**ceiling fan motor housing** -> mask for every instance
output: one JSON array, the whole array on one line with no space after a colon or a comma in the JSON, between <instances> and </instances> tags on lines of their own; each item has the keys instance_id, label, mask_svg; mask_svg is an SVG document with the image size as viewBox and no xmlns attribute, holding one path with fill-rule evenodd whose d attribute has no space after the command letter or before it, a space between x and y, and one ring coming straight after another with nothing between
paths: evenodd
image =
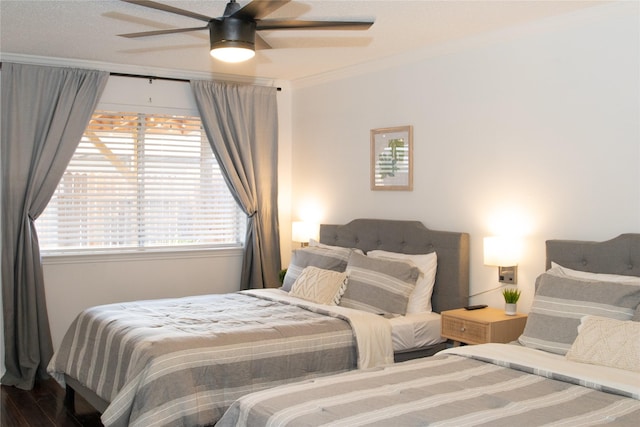
<instances>
[{"instance_id":1,"label":"ceiling fan motor housing","mask_svg":"<svg viewBox=\"0 0 640 427\"><path fill-rule=\"evenodd\" d=\"M226 47L230 47L247 48L253 50L255 49L255 44L256 22L252 20L233 18L235 17L227 17L222 20L215 19L210 21L210 37L211 49Z\"/></svg>"}]
</instances>

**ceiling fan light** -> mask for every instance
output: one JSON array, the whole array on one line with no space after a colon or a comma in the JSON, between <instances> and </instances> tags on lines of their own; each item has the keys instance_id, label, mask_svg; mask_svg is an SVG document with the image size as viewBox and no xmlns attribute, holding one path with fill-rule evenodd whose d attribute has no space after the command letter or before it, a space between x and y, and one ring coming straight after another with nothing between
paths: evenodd
<instances>
[{"instance_id":1,"label":"ceiling fan light","mask_svg":"<svg viewBox=\"0 0 640 427\"><path fill-rule=\"evenodd\" d=\"M252 58L255 54L255 40L256 22L252 20L245 20L229 17L222 20L213 20L209 22L210 34L210 52L211 56L225 62L235 63L245 61Z\"/></svg>"},{"instance_id":2,"label":"ceiling fan light","mask_svg":"<svg viewBox=\"0 0 640 427\"><path fill-rule=\"evenodd\" d=\"M210 53L213 58L226 62L233 63L243 62L250 59L255 56L255 51L251 49L247 48L239 47L218 47L211 49Z\"/></svg>"}]
</instances>

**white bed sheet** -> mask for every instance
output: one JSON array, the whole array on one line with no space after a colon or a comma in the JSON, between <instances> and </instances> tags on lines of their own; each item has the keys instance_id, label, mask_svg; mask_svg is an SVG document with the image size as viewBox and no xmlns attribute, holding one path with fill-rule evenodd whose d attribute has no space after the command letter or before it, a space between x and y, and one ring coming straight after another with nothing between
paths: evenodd
<instances>
[{"instance_id":1,"label":"white bed sheet","mask_svg":"<svg viewBox=\"0 0 640 427\"><path fill-rule=\"evenodd\" d=\"M421 313L414 313L389 319L392 330L392 343L394 352L401 352L415 350L447 341L441 335L441 317L439 313L431 312L423 312Z\"/></svg>"}]
</instances>

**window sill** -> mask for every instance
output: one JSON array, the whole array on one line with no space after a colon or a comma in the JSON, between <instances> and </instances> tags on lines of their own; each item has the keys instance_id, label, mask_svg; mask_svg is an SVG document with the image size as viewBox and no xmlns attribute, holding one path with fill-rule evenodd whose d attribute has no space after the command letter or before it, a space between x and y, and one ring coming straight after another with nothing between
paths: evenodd
<instances>
[{"instance_id":1,"label":"window sill","mask_svg":"<svg viewBox=\"0 0 640 427\"><path fill-rule=\"evenodd\" d=\"M243 247L229 246L231 247L211 248L189 248L179 249L175 248L167 249L136 250L124 251L123 250L86 253L41 253L42 265L69 264L119 262L167 260L221 257L231 257L242 256L243 252Z\"/></svg>"}]
</instances>

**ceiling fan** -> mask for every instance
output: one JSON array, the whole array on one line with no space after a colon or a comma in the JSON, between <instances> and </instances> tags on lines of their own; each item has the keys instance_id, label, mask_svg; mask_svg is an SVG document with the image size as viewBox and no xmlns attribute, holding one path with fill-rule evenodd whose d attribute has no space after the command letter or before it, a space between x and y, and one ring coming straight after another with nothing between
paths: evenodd
<instances>
[{"instance_id":1,"label":"ceiling fan","mask_svg":"<svg viewBox=\"0 0 640 427\"><path fill-rule=\"evenodd\" d=\"M373 20L359 21L315 21L280 19L261 19L292 0L254 0L242 7L235 0L231 0L226 5L223 16L214 18L204 15L153 1L143 0L121 0L125 2L205 21L207 25L199 27L181 28L121 34L119 36L133 38L178 33L195 31L208 29L210 35L211 55L215 58L228 62L240 62L254 57L256 45L262 49L268 49L272 47L255 32L263 30L281 30L290 29L303 30L307 29L320 30L366 30L373 24Z\"/></svg>"}]
</instances>

